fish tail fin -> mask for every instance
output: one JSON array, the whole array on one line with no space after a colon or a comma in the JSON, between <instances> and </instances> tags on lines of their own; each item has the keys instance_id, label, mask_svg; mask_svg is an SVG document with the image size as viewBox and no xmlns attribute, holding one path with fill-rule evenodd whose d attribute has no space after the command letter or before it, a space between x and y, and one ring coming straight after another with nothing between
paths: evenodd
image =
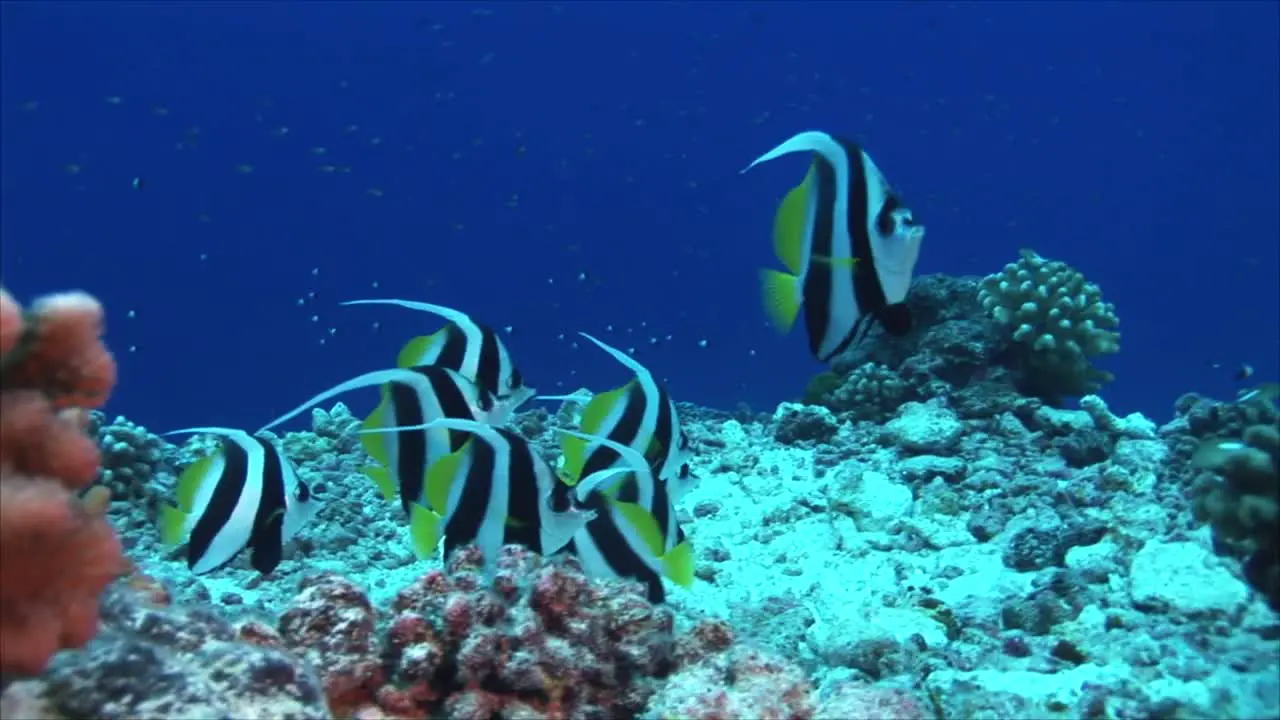
<instances>
[{"instance_id":1,"label":"fish tail fin","mask_svg":"<svg viewBox=\"0 0 1280 720\"><path fill-rule=\"evenodd\" d=\"M677 584L683 587L689 587L693 585L695 574L695 559L692 545L686 541L674 547L663 556L663 564L664 574Z\"/></svg>"},{"instance_id":2,"label":"fish tail fin","mask_svg":"<svg viewBox=\"0 0 1280 720\"><path fill-rule=\"evenodd\" d=\"M420 560L426 560L433 556L441 538L441 516L419 504L414 503L411 510L410 531L411 543L413 551Z\"/></svg>"},{"instance_id":3,"label":"fish tail fin","mask_svg":"<svg viewBox=\"0 0 1280 720\"><path fill-rule=\"evenodd\" d=\"M794 325L801 303L799 277L771 269L761 269L760 280L765 311L773 325L780 331L786 333Z\"/></svg>"}]
</instances>

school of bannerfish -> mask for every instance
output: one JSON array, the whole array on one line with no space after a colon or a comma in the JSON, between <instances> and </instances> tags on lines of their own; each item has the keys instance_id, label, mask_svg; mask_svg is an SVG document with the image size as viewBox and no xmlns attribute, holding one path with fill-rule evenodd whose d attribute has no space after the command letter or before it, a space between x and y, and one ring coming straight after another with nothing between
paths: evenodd
<instances>
[{"instance_id":1,"label":"school of bannerfish","mask_svg":"<svg viewBox=\"0 0 1280 720\"><path fill-rule=\"evenodd\" d=\"M677 520L675 502L697 482L689 464L691 446L667 387L632 356L586 333L579 333L634 374L623 386L593 394L583 407L577 430L560 430L561 459L552 467L527 440L505 425L515 411L528 400L577 401L576 395L540 396L526 382L497 332L466 314L445 306L399 299L364 299L343 305L390 305L440 316L446 324L435 333L409 340L393 367L358 375L312 397L252 433L230 428L192 427L168 433L208 433L220 439L218 450L189 466L178 479L175 503L160 508L160 536L167 545L187 544L187 566L197 575L220 568L248 549L252 567L265 575L281 562L284 547L316 513L318 501L277 442L261 434L328 400L358 389L378 387L381 400L360 427L362 446L374 463L362 470L388 501L398 501L409 523L412 550L421 560L471 544L479 547L491 573L501 546L518 543L542 555L575 554L589 575L639 580L654 603L665 599L663 578L687 587L694 579L694 553ZM793 152L808 152L812 160L802 183L785 196L774 218L774 250L789 272L763 270L761 275L766 312L781 331L789 330L803 306L811 353L823 363L866 337L873 322L894 336L908 332L912 321L904 303L924 233L866 152L853 142L816 131L799 132L742 170Z\"/></svg>"}]
</instances>

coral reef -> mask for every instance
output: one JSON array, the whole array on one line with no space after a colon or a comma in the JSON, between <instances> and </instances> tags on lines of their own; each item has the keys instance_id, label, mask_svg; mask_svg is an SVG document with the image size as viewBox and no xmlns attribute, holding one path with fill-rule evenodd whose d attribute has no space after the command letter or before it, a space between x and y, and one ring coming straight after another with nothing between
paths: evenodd
<instances>
[{"instance_id":1,"label":"coral reef","mask_svg":"<svg viewBox=\"0 0 1280 720\"><path fill-rule=\"evenodd\" d=\"M1194 457L1197 464L1221 476L1202 478L1195 488L1197 517L1213 526L1215 545L1229 553L1244 557L1243 575L1257 591L1267 598L1272 608L1280 612L1280 425L1255 425L1244 430L1241 440L1208 440Z\"/></svg>"},{"instance_id":2,"label":"coral reef","mask_svg":"<svg viewBox=\"0 0 1280 720\"><path fill-rule=\"evenodd\" d=\"M1012 338L1024 358L1026 372L1020 383L1024 390L1046 397L1074 396L1097 392L1102 384L1112 379L1110 374L1093 366L1091 359L1119 351L1118 321L1112 304L1104 302L1099 286L1087 281L1079 271L1060 261L1048 260L1029 250L1024 250L1019 261L1006 265L1002 272L983 278L980 287L979 301L986 312L998 322L1012 329Z\"/></svg>"},{"instance_id":3,"label":"coral reef","mask_svg":"<svg viewBox=\"0 0 1280 720\"><path fill-rule=\"evenodd\" d=\"M102 596L101 629L97 638L83 653L61 653L39 679L16 682L0 699L0 714L4 717L261 718L317 719L332 717L314 668L295 657L264 645L276 637L271 627L250 619L234 624L195 605L183 608L169 605L168 593L147 578L137 577L128 584L110 587Z\"/></svg>"},{"instance_id":4,"label":"coral reef","mask_svg":"<svg viewBox=\"0 0 1280 720\"><path fill-rule=\"evenodd\" d=\"M983 315L978 280L924 277L908 299L918 324L902 339L878 334L837 360L802 403L783 403L770 413L724 412L679 403L680 423L696 452L688 462L700 481L679 498L675 514L698 553L695 586L668 588L666 604L652 605L637 584L588 578L573 557L540 557L519 546L505 547L490 577L473 548L420 562L412 552L402 512L364 477L359 421L343 406L313 411L311 431L284 434L281 445L315 495L327 498L307 530L284 549L285 562L265 576L243 558L198 578L158 539L148 499L170 493L174 474L210 449L206 437L175 447L122 418L94 430L105 452L100 486L131 499L105 509L139 571L109 587L93 612L99 635L81 649L59 652L39 676L12 680L0 695L0 714L7 716L374 718L627 718L1260 717L1280 716L1280 626L1275 605L1276 430L1274 407L1251 399L1224 404L1187 395L1163 426L1137 414L1118 417L1099 396L1084 394L1074 411L1023 393L1030 357L1006 326ZM534 409L511 421L548 460L556 460L557 430L575 424L583 402L571 399L554 412ZM10 661L8 615L4 616L5 670L37 671L58 647ZM64 437L80 440L79 484L98 474L96 454L73 423ZM40 390L42 429L72 407L59 392ZM65 502L72 497L61 482L42 481ZM12 589L8 567L0 569L5 604ZM12 473L59 476L15 463ZM3 422L9 422L11 390L7 373ZM76 511L97 529L100 516Z\"/></svg>"},{"instance_id":5,"label":"coral reef","mask_svg":"<svg viewBox=\"0 0 1280 720\"><path fill-rule=\"evenodd\" d=\"M0 487L0 673L40 673L52 655L60 649L80 647L92 638L97 630L98 595L124 568L120 545L104 517L111 494L98 486L81 497L75 493L93 481L98 472L99 451L84 431L88 409L103 403L115 380L114 360L101 344L102 309L94 299L79 293L51 296L37 301L26 314L8 292L0 291Z\"/></svg>"}]
</instances>

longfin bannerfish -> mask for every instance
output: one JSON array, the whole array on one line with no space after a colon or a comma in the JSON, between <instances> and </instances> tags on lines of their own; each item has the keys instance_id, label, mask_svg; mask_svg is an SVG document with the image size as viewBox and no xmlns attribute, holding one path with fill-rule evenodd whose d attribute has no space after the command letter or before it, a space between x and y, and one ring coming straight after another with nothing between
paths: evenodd
<instances>
[{"instance_id":1,"label":"longfin bannerfish","mask_svg":"<svg viewBox=\"0 0 1280 720\"><path fill-rule=\"evenodd\" d=\"M672 484L671 492L678 497L692 486L693 478L688 465L691 450L688 436L681 427L676 406L664 384L656 379L646 367L629 355L586 333L579 333L633 372L636 376L622 387L593 395L583 408L579 430L588 438L564 434L560 441L565 464L562 469L566 481L571 483L619 463L620 456L608 446L591 438L605 437L634 449L646 456L655 474L660 480ZM572 396L550 396L537 399L561 400Z\"/></svg>"},{"instance_id":2,"label":"longfin bannerfish","mask_svg":"<svg viewBox=\"0 0 1280 720\"><path fill-rule=\"evenodd\" d=\"M195 574L203 574L225 565L246 548L250 550L252 567L263 574L270 573L281 561L283 548L314 515L319 506L308 485L298 476L295 468L275 443L239 430L215 427L197 427L173 431L167 434L207 433L220 437L220 448L189 466L178 479L176 504L163 503L160 508L160 532L162 543L170 545L188 543L188 566Z\"/></svg>"},{"instance_id":3,"label":"longfin bannerfish","mask_svg":"<svg viewBox=\"0 0 1280 720\"><path fill-rule=\"evenodd\" d=\"M616 484L597 483L574 486L574 502L595 512L596 516L574 535L566 550L579 557L588 575L613 578L622 577L638 580L646 586L647 596L651 602L662 602L666 596L661 579L664 575L685 588L693 584L694 558L692 547L679 527L672 497L667 491L667 484L654 477L646 457L629 446L604 438L594 438L574 431L560 430L563 434L600 443L614 450L621 459L622 465L614 470L626 470L634 480L632 487L640 491L630 497L619 496Z\"/></svg>"},{"instance_id":4,"label":"longfin bannerfish","mask_svg":"<svg viewBox=\"0 0 1280 720\"><path fill-rule=\"evenodd\" d=\"M815 357L825 363L868 334L874 321L892 336L908 333L913 323L905 302L925 232L868 155L857 143L817 131L801 132L753 161L742 173L756 165L795 152L811 152L812 160L804 181L785 196L775 216L773 234L775 253L787 270L761 270L761 282L766 312L774 325L784 332L790 329L803 305L810 350Z\"/></svg>"},{"instance_id":5,"label":"longfin bannerfish","mask_svg":"<svg viewBox=\"0 0 1280 720\"><path fill-rule=\"evenodd\" d=\"M446 320L445 326L433 334L414 338L405 345L398 356L397 367L436 365L455 370L493 395L503 415L492 419L499 424L537 392L525 385L522 375L501 338L493 329L476 321L463 312L435 304L398 299L363 299L345 302L341 305L384 304L434 314Z\"/></svg>"},{"instance_id":6,"label":"longfin bannerfish","mask_svg":"<svg viewBox=\"0 0 1280 720\"><path fill-rule=\"evenodd\" d=\"M473 542L481 549L490 572L503 544L521 544L544 556L558 552L595 513L573 506L569 487L557 481L554 471L524 438L507 429L474 421L449 418L434 420L417 428L401 427L362 430L363 433L401 432L410 429L461 431L470 435L464 446L440 459L429 468L423 502L413 504L410 530L414 552L421 558L430 557L443 537L445 558L457 548Z\"/></svg>"},{"instance_id":7,"label":"longfin bannerfish","mask_svg":"<svg viewBox=\"0 0 1280 720\"><path fill-rule=\"evenodd\" d=\"M381 402L362 424L365 430L421 425L437 419L452 418L492 422L497 411L494 397L456 371L441 366L425 366L374 371L348 380L313 397L264 426L258 432L271 429L295 417L304 411L338 395L364 387L381 386ZM412 515L412 504L421 500L427 470L435 460L461 447L466 440L467 434L443 429L429 430L403 430L393 433L361 434L362 446L377 464L362 470L378 486L385 498L392 499L398 494L405 514Z\"/></svg>"}]
</instances>

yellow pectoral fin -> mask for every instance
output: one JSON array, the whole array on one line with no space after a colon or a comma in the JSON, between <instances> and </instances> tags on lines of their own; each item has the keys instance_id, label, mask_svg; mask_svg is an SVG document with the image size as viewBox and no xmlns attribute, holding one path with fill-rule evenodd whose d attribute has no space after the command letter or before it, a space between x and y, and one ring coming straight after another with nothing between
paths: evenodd
<instances>
[{"instance_id":1,"label":"yellow pectoral fin","mask_svg":"<svg viewBox=\"0 0 1280 720\"><path fill-rule=\"evenodd\" d=\"M824 264L837 269L851 269L856 267L858 261L856 257L836 258L815 255L811 258L814 263Z\"/></svg>"},{"instance_id":2,"label":"yellow pectoral fin","mask_svg":"<svg viewBox=\"0 0 1280 720\"><path fill-rule=\"evenodd\" d=\"M770 269L764 269L759 271L765 312L776 329L785 333L793 326L799 311L801 299L798 277Z\"/></svg>"},{"instance_id":3,"label":"yellow pectoral fin","mask_svg":"<svg viewBox=\"0 0 1280 720\"><path fill-rule=\"evenodd\" d=\"M677 584L683 587L691 587L695 577L695 559L692 545L686 541L676 546L663 557L663 564L664 574Z\"/></svg>"},{"instance_id":4,"label":"yellow pectoral fin","mask_svg":"<svg viewBox=\"0 0 1280 720\"><path fill-rule=\"evenodd\" d=\"M404 346L397 357L397 368L407 368L430 364L432 352L443 339L443 329L431 335L415 337Z\"/></svg>"},{"instance_id":5,"label":"yellow pectoral fin","mask_svg":"<svg viewBox=\"0 0 1280 720\"><path fill-rule=\"evenodd\" d=\"M160 539L163 544L171 546L181 544L184 540L186 522L188 515L169 503L163 503L160 508L159 525Z\"/></svg>"},{"instance_id":6,"label":"yellow pectoral fin","mask_svg":"<svg viewBox=\"0 0 1280 720\"><path fill-rule=\"evenodd\" d=\"M421 560L426 560L433 556L441 538L443 518L437 514L415 502L411 507L410 534L413 553Z\"/></svg>"}]
</instances>

